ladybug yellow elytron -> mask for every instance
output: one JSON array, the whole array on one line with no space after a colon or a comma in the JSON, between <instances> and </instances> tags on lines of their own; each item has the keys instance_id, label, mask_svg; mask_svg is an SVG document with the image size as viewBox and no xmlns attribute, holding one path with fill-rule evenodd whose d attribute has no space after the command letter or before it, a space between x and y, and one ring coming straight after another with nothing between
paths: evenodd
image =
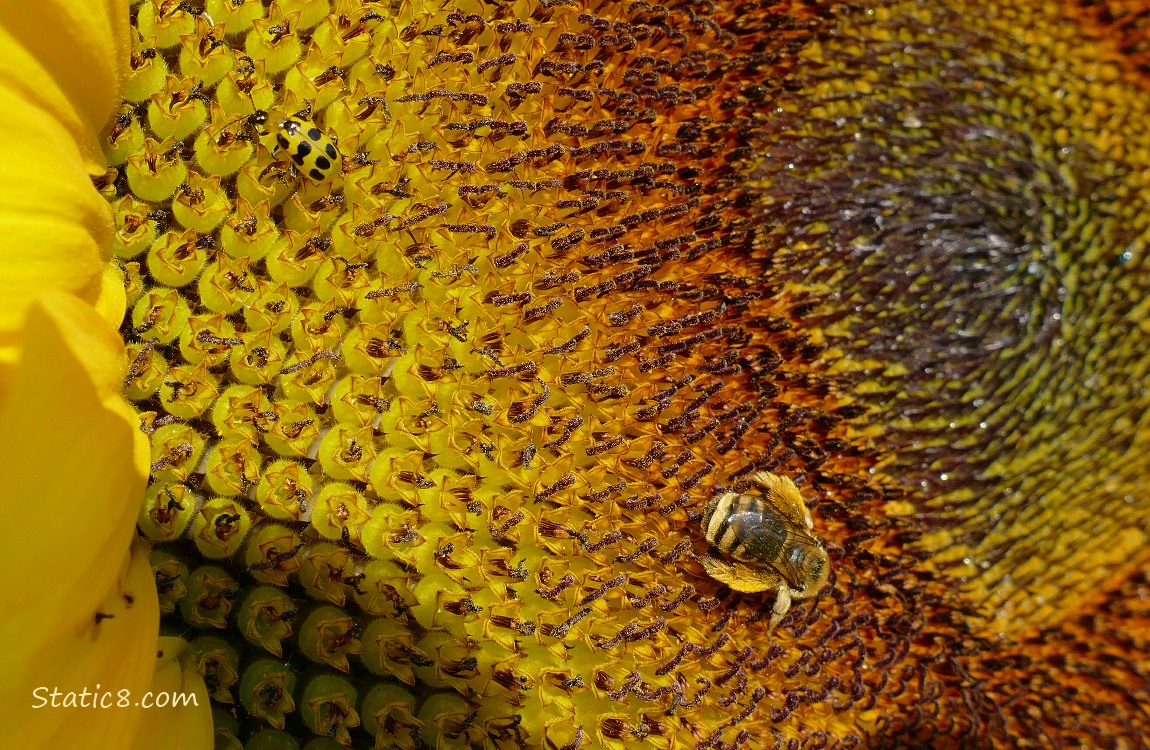
<instances>
[{"instance_id":1,"label":"ladybug yellow elytron","mask_svg":"<svg viewBox=\"0 0 1150 750\"><path fill-rule=\"evenodd\" d=\"M276 147L285 152L299 171L315 181L324 181L334 174L341 163L341 158L333 140L321 131L314 123L297 116L289 116L279 123L275 137ZM252 115L250 122L254 125L261 126L265 125L268 119L268 114L261 110Z\"/></svg>"}]
</instances>

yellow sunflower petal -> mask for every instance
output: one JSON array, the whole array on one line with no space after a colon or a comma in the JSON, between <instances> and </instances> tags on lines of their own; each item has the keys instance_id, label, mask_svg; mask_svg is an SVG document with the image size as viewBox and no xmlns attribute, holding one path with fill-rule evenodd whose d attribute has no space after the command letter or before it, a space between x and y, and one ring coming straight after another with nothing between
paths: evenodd
<instances>
[{"instance_id":1,"label":"yellow sunflower petal","mask_svg":"<svg viewBox=\"0 0 1150 750\"><path fill-rule=\"evenodd\" d=\"M113 264L105 264L103 271L99 293L94 305L100 316L114 326L118 326L123 319L127 299L123 271Z\"/></svg>"},{"instance_id":2,"label":"yellow sunflower petal","mask_svg":"<svg viewBox=\"0 0 1150 750\"><path fill-rule=\"evenodd\" d=\"M157 614L154 581L146 542L135 542L129 552L125 550L122 564L103 563L100 567L120 575L96 609L81 620L77 615L62 630L63 618L40 619L41 629L33 632L54 633L54 638L21 653L33 655L29 663L16 668L20 677L5 687L15 687L14 695L4 695L5 706L0 715L13 747L30 748L102 748L121 747L126 737L132 736L150 711L138 705L154 689L152 682L156 656ZM10 634L6 634L6 647L18 642Z\"/></svg>"},{"instance_id":3,"label":"yellow sunflower petal","mask_svg":"<svg viewBox=\"0 0 1150 750\"><path fill-rule=\"evenodd\" d=\"M127 408L116 396L123 376L122 345L113 328L90 307L72 296L50 291L29 313L23 335L22 356L11 378L12 388L0 406L0 476L5 477L5 491L0 503L0 587L21 594L8 598L0 628L0 672L6 676L0 688L0 727L24 740L15 746L30 747L53 738L53 746L109 746L136 722L136 712L120 709L67 715L68 710L50 708L52 690L59 690L63 702L71 692L130 689L132 696L144 693L152 676L158 618L156 595L146 548L130 553L136 507L147 468L135 443L147 441L129 422ZM108 744L91 744L97 734L107 738ZM37 710L38 698L50 701Z\"/></svg>"},{"instance_id":4,"label":"yellow sunflower petal","mask_svg":"<svg viewBox=\"0 0 1150 750\"><path fill-rule=\"evenodd\" d=\"M35 4L0 3L0 144L0 220L0 235L4 238L5 252L0 253L0 364L16 360L17 332L25 311L41 289L52 288L69 291L93 304L101 294L102 259L111 243L111 216L107 205L90 184L89 175L104 171L96 137L118 99L120 71L126 70L127 38L127 5L119 2L69 3L62 0Z\"/></svg>"},{"instance_id":5,"label":"yellow sunflower petal","mask_svg":"<svg viewBox=\"0 0 1150 750\"><path fill-rule=\"evenodd\" d=\"M20 93L28 105L49 113L70 133L73 140L79 144L86 161L94 173L103 171L104 160L96 139L120 96L130 48L128 33L128 4L119 0L107 0L79 3L66 0L47 0L34 3L5 3L0 6L0 80L6 88ZM6 117L13 113L5 109Z\"/></svg>"},{"instance_id":6,"label":"yellow sunflower petal","mask_svg":"<svg viewBox=\"0 0 1150 750\"><path fill-rule=\"evenodd\" d=\"M210 747L214 740L213 724L209 704L209 695L202 676L195 671L190 660L186 658L188 644L177 637L164 637L159 640L157 668L150 688L154 696L165 695L172 704L146 711L136 735L135 747L141 750L191 750Z\"/></svg>"}]
</instances>

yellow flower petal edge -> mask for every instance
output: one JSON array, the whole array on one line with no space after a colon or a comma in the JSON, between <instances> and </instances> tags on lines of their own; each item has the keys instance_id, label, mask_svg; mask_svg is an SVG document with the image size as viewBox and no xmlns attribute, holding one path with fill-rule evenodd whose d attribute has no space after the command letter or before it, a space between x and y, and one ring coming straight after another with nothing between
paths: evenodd
<instances>
[{"instance_id":1,"label":"yellow flower petal edge","mask_svg":"<svg viewBox=\"0 0 1150 750\"><path fill-rule=\"evenodd\" d=\"M133 736L142 736L150 747L161 746L153 727L140 729L144 719L181 724L178 747L207 746L211 722L204 686L198 676L185 677L178 656L184 646L176 638L157 647L158 610L148 546L133 536L135 510L148 466L148 446L120 395L124 372L123 345L113 327L122 317L126 299L117 273L106 264L111 236L110 212L89 179L105 169L96 138L118 98L127 61L128 4L111 0L102 3L46 2L27 7L0 5L0 135L9 147L0 152L0 225L7 251L0 254L0 467L7 489L0 501L0 579L15 596L0 625L0 667L6 676L0 691L0 725L13 747L108 747L129 745ZM153 689L193 697L190 707L147 710L139 705Z\"/></svg>"},{"instance_id":2,"label":"yellow flower petal edge","mask_svg":"<svg viewBox=\"0 0 1150 750\"><path fill-rule=\"evenodd\" d=\"M46 0L35 3L0 3L0 79L5 86L21 93L26 103L53 115L79 145L86 163L94 173L104 172L104 160L96 138L119 98L130 52L128 33L129 5L121 0L78 2L74 0Z\"/></svg>"},{"instance_id":3,"label":"yellow flower petal edge","mask_svg":"<svg viewBox=\"0 0 1150 750\"><path fill-rule=\"evenodd\" d=\"M209 695L203 679L195 670L185 641L175 637L162 637L157 652L157 666L151 689L155 694L180 695L180 705L158 708L145 712L133 748L140 750L191 750L210 747L214 740L213 722L209 706Z\"/></svg>"},{"instance_id":4,"label":"yellow flower petal edge","mask_svg":"<svg viewBox=\"0 0 1150 750\"><path fill-rule=\"evenodd\" d=\"M117 704L124 689L132 702L149 690L157 651L158 604L146 545L134 540L133 524L146 472L146 438L131 426L128 407L117 396L124 370L122 345L115 330L92 307L70 295L49 291L30 309L22 335L23 349L0 409L0 476L5 477L5 491L0 500L0 586L10 594L0 626L0 723L13 747L113 747L129 737L145 711ZM117 705L94 710L90 702L110 691Z\"/></svg>"},{"instance_id":5,"label":"yellow flower petal edge","mask_svg":"<svg viewBox=\"0 0 1150 750\"><path fill-rule=\"evenodd\" d=\"M5 636L5 650L20 647L19 656L31 656L29 661L16 667L19 678L5 683L5 703L0 715L12 748L110 748L122 746L125 738L133 735L148 711L133 705L149 693L156 659L156 615L153 611L154 581L146 543L137 543L120 555L124 561L100 566L118 576L95 609L85 619L44 616L37 620L46 626ZM7 653L0 657L4 664L10 660Z\"/></svg>"},{"instance_id":6,"label":"yellow flower petal edge","mask_svg":"<svg viewBox=\"0 0 1150 750\"><path fill-rule=\"evenodd\" d=\"M114 264L104 264L99 293L93 304L99 316L114 326L118 326L124 315L127 299L123 271Z\"/></svg>"},{"instance_id":7,"label":"yellow flower petal edge","mask_svg":"<svg viewBox=\"0 0 1150 750\"><path fill-rule=\"evenodd\" d=\"M69 291L94 304L101 296L103 266L111 240L111 212L91 184L89 175L104 171L96 136L117 103L127 56L127 4L115 1L84 3L56 0L42 3L0 3L0 141L6 145L0 151L0 231L5 251L0 253L0 365L10 365L17 357L17 331L25 311L41 289L52 288ZM6 383L0 370L0 390Z\"/></svg>"}]
</instances>

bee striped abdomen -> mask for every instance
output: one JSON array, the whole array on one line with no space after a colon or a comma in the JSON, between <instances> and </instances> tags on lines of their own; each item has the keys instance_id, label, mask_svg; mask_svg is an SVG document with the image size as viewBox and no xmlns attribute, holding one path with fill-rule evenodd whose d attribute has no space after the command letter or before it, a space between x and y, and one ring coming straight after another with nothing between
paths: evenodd
<instances>
[{"instance_id":1,"label":"bee striped abdomen","mask_svg":"<svg viewBox=\"0 0 1150 750\"><path fill-rule=\"evenodd\" d=\"M704 519L705 537L716 549L732 558L752 563L770 562L779 558L787 539L787 530L776 520L766 514L762 499L755 496L726 493L715 500L708 509Z\"/></svg>"}]
</instances>

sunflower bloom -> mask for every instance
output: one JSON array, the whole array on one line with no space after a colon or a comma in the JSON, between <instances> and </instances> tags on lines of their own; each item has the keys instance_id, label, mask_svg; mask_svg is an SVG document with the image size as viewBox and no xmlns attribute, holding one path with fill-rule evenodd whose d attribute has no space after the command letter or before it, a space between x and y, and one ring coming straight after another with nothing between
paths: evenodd
<instances>
[{"instance_id":1,"label":"sunflower bloom","mask_svg":"<svg viewBox=\"0 0 1150 750\"><path fill-rule=\"evenodd\" d=\"M588 3L560 0L430 7L422 3L135 0L122 47L123 100L98 143L110 170L86 168L110 209L97 208L93 276L53 278L118 324L127 349L117 361L115 337L72 323L74 302L25 302L36 346L13 339L11 391L79 382L27 370L31 357L90 351L92 338L110 342L106 358L86 357L98 403L132 429L93 450L132 456L148 477L119 518L147 542L161 630L188 641L161 640L157 685L204 683L218 747L661 748L1100 745L1134 743L1147 734L1146 480L1146 317L1150 155L1142 17L1132 4L1008 3ZM818 594L770 583L788 562L766 542L755 548L766 591L752 591L713 563L740 542L701 528L716 498L755 494L760 473L790 479L813 518L760 519L767 532L810 526L830 565ZM31 493L66 475L23 435L50 428L36 394L11 403L19 469L41 460ZM206 744L202 717L148 715L143 733ZM129 416L113 395L121 386L135 409ZM32 560L41 539L16 539Z\"/></svg>"}]
</instances>

